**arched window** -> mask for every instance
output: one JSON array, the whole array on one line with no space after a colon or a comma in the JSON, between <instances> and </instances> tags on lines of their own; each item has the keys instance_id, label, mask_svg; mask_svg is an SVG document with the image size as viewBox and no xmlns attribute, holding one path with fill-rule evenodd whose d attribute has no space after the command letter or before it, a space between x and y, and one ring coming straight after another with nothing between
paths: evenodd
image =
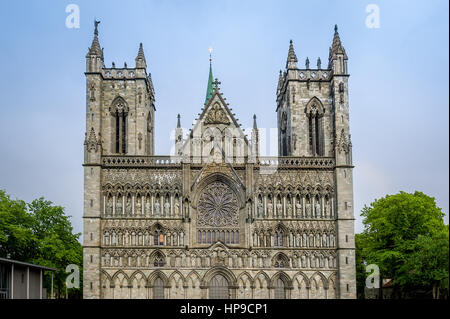
<instances>
[{"instance_id":1,"label":"arched window","mask_svg":"<svg viewBox=\"0 0 450 319\"><path fill-rule=\"evenodd\" d=\"M164 299L164 284L163 280L159 277L155 280L153 288L153 298L156 299Z\"/></svg>"},{"instance_id":2,"label":"arched window","mask_svg":"<svg viewBox=\"0 0 450 319\"><path fill-rule=\"evenodd\" d=\"M115 152L118 153L123 153L123 154L127 153L126 142L127 144L127 123L128 107L125 101L122 97L117 97L114 101L112 107L111 112L114 117L115 147Z\"/></svg>"},{"instance_id":3,"label":"arched window","mask_svg":"<svg viewBox=\"0 0 450 319\"><path fill-rule=\"evenodd\" d=\"M277 228L274 234L274 246L277 247L282 247L284 245L284 241L283 240L284 234L281 228Z\"/></svg>"},{"instance_id":4,"label":"arched window","mask_svg":"<svg viewBox=\"0 0 450 319\"><path fill-rule=\"evenodd\" d=\"M164 258L164 256L160 253L159 252L155 255L153 263L154 268L155 267L163 267L165 263Z\"/></svg>"},{"instance_id":5,"label":"arched window","mask_svg":"<svg viewBox=\"0 0 450 319\"><path fill-rule=\"evenodd\" d=\"M287 131L287 114L284 112L283 111L281 118L280 128L281 132L281 155L283 156L287 156L288 154L288 150Z\"/></svg>"},{"instance_id":6,"label":"arched window","mask_svg":"<svg viewBox=\"0 0 450 319\"><path fill-rule=\"evenodd\" d=\"M281 278L278 278L275 283L274 295L275 299L286 299L285 284Z\"/></svg>"},{"instance_id":7,"label":"arched window","mask_svg":"<svg viewBox=\"0 0 450 319\"><path fill-rule=\"evenodd\" d=\"M229 299L229 284L227 279L223 276L219 274L217 274L212 278L210 282L209 293L209 298L212 299Z\"/></svg>"},{"instance_id":8,"label":"arched window","mask_svg":"<svg viewBox=\"0 0 450 319\"><path fill-rule=\"evenodd\" d=\"M280 254L279 253L275 259L274 264L275 269L276 268L283 268L287 267L287 263L285 258L282 257L284 256Z\"/></svg>"},{"instance_id":9,"label":"arched window","mask_svg":"<svg viewBox=\"0 0 450 319\"><path fill-rule=\"evenodd\" d=\"M306 112L308 119L308 135L309 147L310 151L313 156L324 156L324 122L324 108L320 100L315 97L309 101L306 108Z\"/></svg>"},{"instance_id":10,"label":"arched window","mask_svg":"<svg viewBox=\"0 0 450 319\"><path fill-rule=\"evenodd\" d=\"M159 226L155 229L154 238L154 245L156 246L160 246L164 245L164 235L162 230Z\"/></svg>"}]
</instances>

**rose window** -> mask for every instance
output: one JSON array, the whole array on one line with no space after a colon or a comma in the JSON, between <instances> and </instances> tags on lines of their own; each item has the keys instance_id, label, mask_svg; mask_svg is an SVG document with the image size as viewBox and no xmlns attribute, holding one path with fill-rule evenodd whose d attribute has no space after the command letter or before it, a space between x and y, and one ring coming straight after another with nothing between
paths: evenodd
<instances>
[{"instance_id":1,"label":"rose window","mask_svg":"<svg viewBox=\"0 0 450 319\"><path fill-rule=\"evenodd\" d=\"M198 201L198 218L197 223L199 226L228 227L238 226L238 203L236 195L229 186L221 182L213 182L203 189Z\"/></svg>"}]
</instances>

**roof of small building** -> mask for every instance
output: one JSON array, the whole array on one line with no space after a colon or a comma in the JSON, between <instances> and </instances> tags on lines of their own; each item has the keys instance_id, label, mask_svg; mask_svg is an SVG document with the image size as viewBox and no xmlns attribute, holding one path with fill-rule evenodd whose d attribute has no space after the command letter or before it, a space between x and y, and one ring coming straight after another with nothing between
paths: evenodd
<instances>
[{"instance_id":1,"label":"roof of small building","mask_svg":"<svg viewBox=\"0 0 450 319\"><path fill-rule=\"evenodd\" d=\"M57 269L49 267L39 265L25 262L14 260L6 258L1 258L0 256L0 263L7 263L11 264L24 266L32 268L36 268L51 271L57 271Z\"/></svg>"}]
</instances>

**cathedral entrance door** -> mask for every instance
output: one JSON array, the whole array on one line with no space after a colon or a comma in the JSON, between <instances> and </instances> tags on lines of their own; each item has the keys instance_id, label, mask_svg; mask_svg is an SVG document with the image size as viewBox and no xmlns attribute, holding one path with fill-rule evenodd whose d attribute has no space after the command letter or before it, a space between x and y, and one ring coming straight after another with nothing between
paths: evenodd
<instances>
[{"instance_id":1,"label":"cathedral entrance door","mask_svg":"<svg viewBox=\"0 0 450 319\"><path fill-rule=\"evenodd\" d=\"M223 276L219 274L217 274L212 278L210 282L209 293L209 298L212 299L229 299L229 287L228 289L229 284L227 279Z\"/></svg>"}]
</instances>

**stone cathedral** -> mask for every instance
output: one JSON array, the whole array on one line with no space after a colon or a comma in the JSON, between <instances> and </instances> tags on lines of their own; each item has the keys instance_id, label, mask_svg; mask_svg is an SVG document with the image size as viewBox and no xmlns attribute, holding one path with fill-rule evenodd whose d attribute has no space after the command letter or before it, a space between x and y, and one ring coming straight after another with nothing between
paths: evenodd
<instances>
[{"instance_id":1,"label":"stone cathedral","mask_svg":"<svg viewBox=\"0 0 450 319\"><path fill-rule=\"evenodd\" d=\"M156 104L155 92L141 43L133 66L105 66L103 50L98 40L98 24L96 20L93 40L86 57L86 136L84 144L84 298L140 298L144 299L163 298L236 298L317 299L356 298L352 162L352 146L349 131L348 76L347 57L336 26L326 68L319 59L314 67L306 57L305 68L300 66L291 40L284 72L280 71L276 93L276 106L278 138L278 156L260 156L258 127L255 115L250 138L245 134L220 90L220 82L212 76L211 59L205 102L191 130L186 135L181 128L180 117L174 120L175 138L174 155L155 155L154 141Z\"/></svg>"}]
</instances>

